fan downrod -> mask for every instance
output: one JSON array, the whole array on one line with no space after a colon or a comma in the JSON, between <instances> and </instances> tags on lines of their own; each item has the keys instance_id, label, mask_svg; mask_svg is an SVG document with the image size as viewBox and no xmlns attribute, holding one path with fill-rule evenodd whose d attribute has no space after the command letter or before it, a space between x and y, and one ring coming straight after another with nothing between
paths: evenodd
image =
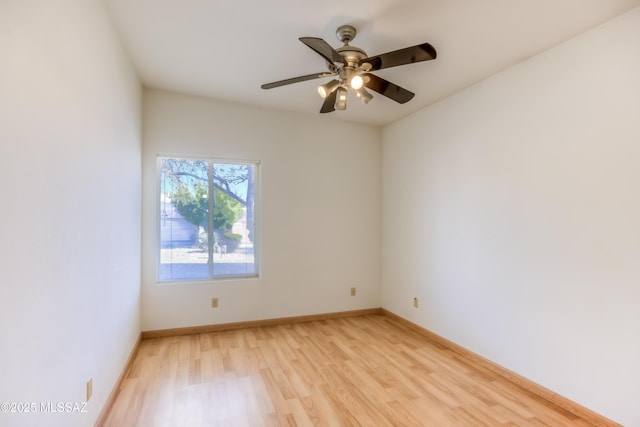
<instances>
[{"instance_id":1,"label":"fan downrod","mask_svg":"<svg viewBox=\"0 0 640 427\"><path fill-rule=\"evenodd\" d=\"M357 31L353 26L349 25L343 25L337 28L336 35L339 40L346 45L355 38Z\"/></svg>"}]
</instances>

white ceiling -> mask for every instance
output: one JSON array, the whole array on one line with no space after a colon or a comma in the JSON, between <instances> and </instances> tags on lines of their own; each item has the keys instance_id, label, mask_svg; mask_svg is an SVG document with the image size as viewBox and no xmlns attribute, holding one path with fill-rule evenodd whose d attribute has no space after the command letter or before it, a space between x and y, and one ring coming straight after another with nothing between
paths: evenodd
<instances>
[{"instance_id":1,"label":"white ceiling","mask_svg":"<svg viewBox=\"0 0 640 427\"><path fill-rule=\"evenodd\" d=\"M373 101L364 107L353 95L346 111L336 111L323 116L364 123L383 125L394 121L640 5L639 0L259 0L105 0L144 85L252 105L318 115L322 102L316 91L317 86L330 78L304 82L268 90L260 89L261 84L326 70L324 60L297 39L302 36L321 37L334 47L342 46L335 36L335 28L346 23L355 26L359 32L352 44L374 55L425 42L431 43L439 53L436 60L377 71L378 75L416 93L414 100L402 105L375 93Z\"/></svg>"}]
</instances>

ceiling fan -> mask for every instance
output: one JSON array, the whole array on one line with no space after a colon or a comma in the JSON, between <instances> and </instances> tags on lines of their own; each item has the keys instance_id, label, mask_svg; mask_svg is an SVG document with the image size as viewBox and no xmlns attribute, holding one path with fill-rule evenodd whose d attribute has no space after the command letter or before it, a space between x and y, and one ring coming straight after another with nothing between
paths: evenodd
<instances>
[{"instance_id":1,"label":"ceiling fan","mask_svg":"<svg viewBox=\"0 0 640 427\"><path fill-rule=\"evenodd\" d=\"M333 111L346 109L347 89L351 88L359 99L366 105L374 96L364 88L370 89L399 103L403 104L411 100L415 94L369 72L392 67L436 59L436 50L431 44L425 43L369 57L364 50L348 44L356 37L356 29L349 25L343 25L337 29L336 36L345 45L334 50L324 39L312 37L302 37L298 39L326 60L328 71L326 71L292 78L261 85L261 89L270 89L290 84L319 78L336 76L338 77L318 87L318 92L324 100L320 113L328 113Z\"/></svg>"}]
</instances>

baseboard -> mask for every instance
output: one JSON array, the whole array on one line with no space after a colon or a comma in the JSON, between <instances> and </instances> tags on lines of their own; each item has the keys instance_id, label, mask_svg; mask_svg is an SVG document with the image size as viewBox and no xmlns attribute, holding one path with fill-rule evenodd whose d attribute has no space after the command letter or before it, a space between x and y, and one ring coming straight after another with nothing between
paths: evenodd
<instances>
[{"instance_id":1,"label":"baseboard","mask_svg":"<svg viewBox=\"0 0 640 427\"><path fill-rule=\"evenodd\" d=\"M105 422L114 404L120 389L124 380L128 374L138 352L142 338L142 334L139 334L135 344L132 349L118 378L103 407L93 427L101 427Z\"/></svg>"},{"instance_id":2,"label":"baseboard","mask_svg":"<svg viewBox=\"0 0 640 427\"><path fill-rule=\"evenodd\" d=\"M238 329L269 326L321 320L339 318L377 314L382 313L380 308L366 309L320 314L278 318L228 323L216 324L188 327L156 330L142 331L142 339L145 339L194 334L216 332Z\"/></svg>"},{"instance_id":3,"label":"baseboard","mask_svg":"<svg viewBox=\"0 0 640 427\"><path fill-rule=\"evenodd\" d=\"M544 387L516 373L493 362L467 349L432 332L427 329L383 308L380 309L381 314L389 317L409 328L421 334L430 340L450 350L467 359L472 361L491 372L527 391L541 398L546 400L570 413L591 423L595 426L602 427L622 427L621 425Z\"/></svg>"}]
</instances>

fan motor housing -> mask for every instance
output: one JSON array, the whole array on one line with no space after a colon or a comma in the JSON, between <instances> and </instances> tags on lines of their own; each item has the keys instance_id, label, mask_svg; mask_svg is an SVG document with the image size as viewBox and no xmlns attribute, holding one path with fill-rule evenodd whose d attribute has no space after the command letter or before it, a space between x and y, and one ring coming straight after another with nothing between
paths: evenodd
<instances>
[{"instance_id":1,"label":"fan motor housing","mask_svg":"<svg viewBox=\"0 0 640 427\"><path fill-rule=\"evenodd\" d=\"M354 46L346 45L335 50L345 59L345 64L354 67L358 65L359 61L367 57L367 55L365 51L361 49Z\"/></svg>"}]
</instances>

